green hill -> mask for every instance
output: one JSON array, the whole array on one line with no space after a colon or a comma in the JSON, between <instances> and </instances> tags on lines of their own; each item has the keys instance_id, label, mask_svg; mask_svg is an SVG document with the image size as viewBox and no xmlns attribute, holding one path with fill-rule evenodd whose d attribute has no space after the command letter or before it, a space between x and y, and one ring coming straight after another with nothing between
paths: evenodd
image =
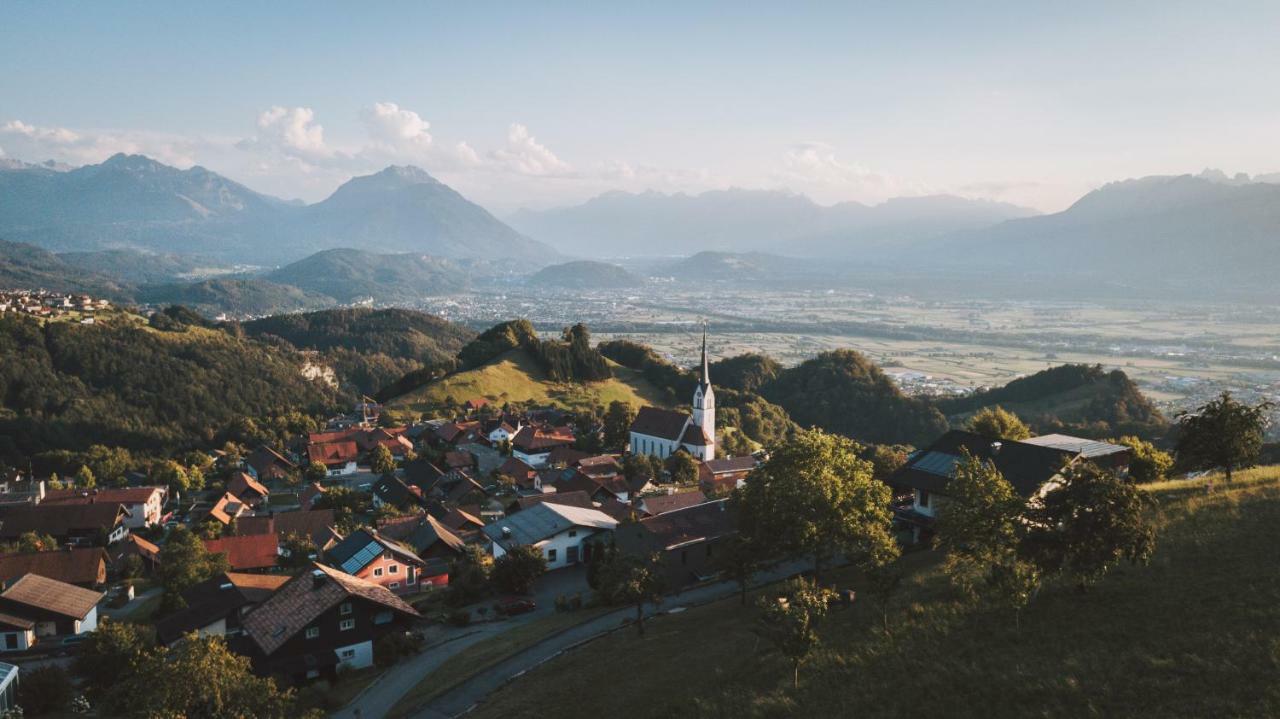
<instances>
[{"instance_id":1,"label":"green hill","mask_svg":"<svg viewBox=\"0 0 1280 719\"><path fill-rule=\"evenodd\" d=\"M30 244L0 240L0 289L26 289L41 288L58 292L81 292L119 302L132 300L133 288L125 283L94 270L77 266L52 253Z\"/></svg>"},{"instance_id":2,"label":"green hill","mask_svg":"<svg viewBox=\"0 0 1280 719\"><path fill-rule=\"evenodd\" d=\"M984 407L998 405L1015 413L1037 433L1063 432L1100 438L1131 434L1148 437L1162 434L1168 427L1167 421L1122 370L1108 372L1098 365L1074 364L1055 367L1013 381L1004 386L964 397L939 401L936 406L956 424L962 424L971 415Z\"/></svg>"},{"instance_id":3,"label":"green hill","mask_svg":"<svg viewBox=\"0 0 1280 719\"><path fill-rule=\"evenodd\" d=\"M428 296L453 293L465 289L470 281L467 272L451 261L418 253L400 254L379 254L351 249L334 249L320 252L281 268L267 276L270 281L293 286L303 290L331 297L344 304L366 298L383 303L416 301Z\"/></svg>"},{"instance_id":4,"label":"green hill","mask_svg":"<svg viewBox=\"0 0 1280 719\"><path fill-rule=\"evenodd\" d=\"M1122 566L1086 592L1057 584L1045 587L1026 609L1016 630L1010 610L978 606L961 599L940 573L940 556L931 551L909 554L901 561L909 574L888 609L889 634L876 604L860 595L853 608L833 611L818 630L823 644L801 671L799 690L792 690L790 667L752 632L759 612L734 598L657 619L642 639L633 631L617 631L529 672L488 697L472 714L478 719L532 719L554 706L558 717L981 717L1280 717L1280 580L1272 544L1258 538L1272 535L1280 517L1280 467L1256 469L1229 489L1206 496L1201 482L1154 485L1160 534L1156 554L1147 566ZM859 588L859 576L849 570L831 576L839 587ZM581 702L581 687L610 687Z\"/></svg>"},{"instance_id":5,"label":"green hill","mask_svg":"<svg viewBox=\"0 0 1280 719\"><path fill-rule=\"evenodd\" d=\"M138 301L153 304L180 304L211 316L226 312L233 315L264 315L318 308L334 304L333 298L285 285L254 278L244 279L217 278L199 282L146 286L138 292Z\"/></svg>"},{"instance_id":6,"label":"green hill","mask_svg":"<svg viewBox=\"0 0 1280 719\"><path fill-rule=\"evenodd\" d=\"M241 338L227 331L169 323L174 331L160 331L146 325L139 316L121 313L94 325L39 322L10 314L0 317L0 455L15 459L54 449L81 450L94 443L146 451L167 451L212 445L234 424L248 419L258 422L292 413L319 414L335 407L337 396L327 385L303 378L305 359L297 352Z\"/></svg>"},{"instance_id":7,"label":"green hill","mask_svg":"<svg viewBox=\"0 0 1280 719\"><path fill-rule=\"evenodd\" d=\"M648 404L663 406L662 393L635 371L610 362L614 377L602 381L581 383L551 381L539 362L524 348L508 349L492 360L477 367L455 373L434 381L390 402L392 408L420 411L441 406L450 398L458 404L474 398L484 398L494 402L532 402L571 408L605 406L618 399L637 407Z\"/></svg>"},{"instance_id":8,"label":"green hill","mask_svg":"<svg viewBox=\"0 0 1280 719\"><path fill-rule=\"evenodd\" d=\"M642 284L643 280L620 266L609 263L583 260L548 266L533 274L527 281L532 285L551 288L576 289L601 289L631 287Z\"/></svg>"},{"instance_id":9,"label":"green hill","mask_svg":"<svg viewBox=\"0 0 1280 719\"><path fill-rule=\"evenodd\" d=\"M881 444L906 443L918 445L930 442L947 429L947 422L940 412L924 401L904 395L886 374L862 354L852 350L836 350L823 353L795 367L784 370L775 378L762 386L761 393L766 399L784 408L797 423L803 426L816 426L866 442Z\"/></svg>"}]
</instances>

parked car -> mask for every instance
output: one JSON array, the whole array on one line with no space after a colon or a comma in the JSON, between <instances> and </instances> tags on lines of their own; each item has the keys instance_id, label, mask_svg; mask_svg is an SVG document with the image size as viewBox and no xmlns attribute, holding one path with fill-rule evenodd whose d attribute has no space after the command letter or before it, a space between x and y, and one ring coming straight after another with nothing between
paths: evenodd
<instances>
[{"instance_id":1,"label":"parked car","mask_svg":"<svg viewBox=\"0 0 1280 719\"><path fill-rule=\"evenodd\" d=\"M503 600L496 604L494 608L497 613L506 616L512 616L534 611L536 608L536 604L534 600L530 598L513 597Z\"/></svg>"}]
</instances>

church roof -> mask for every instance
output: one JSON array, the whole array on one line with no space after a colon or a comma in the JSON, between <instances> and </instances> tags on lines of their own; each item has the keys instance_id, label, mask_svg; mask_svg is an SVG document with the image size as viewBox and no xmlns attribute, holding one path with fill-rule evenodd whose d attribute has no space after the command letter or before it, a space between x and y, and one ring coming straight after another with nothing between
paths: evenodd
<instances>
[{"instance_id":1,"label":"church roof","mask_svg":"<svg viewBox=\"0 0 1280 719\"><path fill-rule=\"evenodd\" d=\"M679 412L652 407L643 407L639 411L630 428L631 432L674 441L680 441L690 420L689 415Z\"/></svg>"},{"instance_id":2,"label":"church roof","mask_svg":"<svg viewBox=\"0 0 1280 719\"><path fill-rule=\"evenodd\" d=\"M706 435L702 428L696 425L691 424L686 429L681 439L681 443L697 446L707 446L713 443Z\"/></svg>"}]
</instances>

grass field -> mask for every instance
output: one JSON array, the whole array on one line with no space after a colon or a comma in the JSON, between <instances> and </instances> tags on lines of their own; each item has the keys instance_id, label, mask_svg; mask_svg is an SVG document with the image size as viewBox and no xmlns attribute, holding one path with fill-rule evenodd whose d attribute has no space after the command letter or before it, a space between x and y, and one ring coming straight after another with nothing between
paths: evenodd
<instances>
[{"instance_id":1,"label":"grass field","mask_svg":"<svg viewBox=\"0 0 1280 719\"><path fill-rule=\"evenodd\" d=\"M450 375L394 400L389 404L392 410L420 410L439 405L449 396L459 403L476 398L484 398L496 403L526 401L569 408L593 406L607 406L616 399L638 407L648 404L665 407L666 402L661 393L635 371L613 364L614 378L602 382L584 383L564 383L548 381L544 372L529 355L521 350L511 350L493 361L478 368Z\"/></svg>"},{"instance_id":2,"label":"grass field","mask_svg":"<svg viewBox=\"0 0 1280 719\"><path fill-rule=\"evenodd\" d=\"M609 606L550 615L527 623L468 647L446 661L434 671L428 674L392 708L387 717L395 719L406 716L414 709L482 671L561 631L585 622L614 609Z\"/></svg>"},{"instance_id":3,"label":"grass field","mask_svg":"<svg viewBox=\"0 0 1280 719\"><path fill-rule=\"evenodd\" d=\"M940 717L1138 717L1280 716L1280 565L1275 544L1280 524L1280 467L1242 473L1232 486L1206 495L1202 482L1165 484L1151 488L1160 535L1158 550L1149 565L1120 567L1086 593L1063 585L1047 586L1023 613L1019 631L1010 612L966 603L946 584L933 553L907 555L908 578L890 610L890 634L883 631L878 610L863 599L852 609L833 612L820 630L824 645L802 671L799 690L791 689L789 668L751 631L758 612L730 600L657 619L643 640L630 632L615 633L527 674L497 693L471 716L490 718L536 717L552 706L559 717L929 716ZM857 576L849 571L834 577L841 586L858 587Z\"/></svg>"}]
</instances>

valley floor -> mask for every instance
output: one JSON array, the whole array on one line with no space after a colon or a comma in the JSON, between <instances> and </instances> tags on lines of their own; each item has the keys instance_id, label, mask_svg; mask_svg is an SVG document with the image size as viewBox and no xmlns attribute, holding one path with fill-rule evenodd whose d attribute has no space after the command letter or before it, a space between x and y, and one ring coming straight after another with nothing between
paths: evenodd
<instances>
[{"instance_id":1,"label":"valley floor","mask_svg":"<svg viewBox=\"0 0 1280 719\"><path fill-rule=\"evenodd\" d=\"M823 646L802 671L799 691L791 689L789 667L752 631L758 612L732 599L656 619L643 639L628 631L614 633L529 673L489 697L471 716L510 719L518 717L835 716L1138 716L1179 717L1280 715L1280 571L1276 551L1280 513L1280 467L1248 472L1231 487L1206 495L1200 483L1169 483L1151 488L1161 529L1157 553L1148 566L1122 566L1086 593L1065 585L1047 586L1024 612L1018 629L1009 610L975 606L960 600L942 577L935 552L913 553L903 558L910 575L889 609L887 634L878 607L865 597L849 610L833 611L821 629ZM840 587L858 587L858 577L850 569L831 577Z\"/></svg>"}]
</instances>

